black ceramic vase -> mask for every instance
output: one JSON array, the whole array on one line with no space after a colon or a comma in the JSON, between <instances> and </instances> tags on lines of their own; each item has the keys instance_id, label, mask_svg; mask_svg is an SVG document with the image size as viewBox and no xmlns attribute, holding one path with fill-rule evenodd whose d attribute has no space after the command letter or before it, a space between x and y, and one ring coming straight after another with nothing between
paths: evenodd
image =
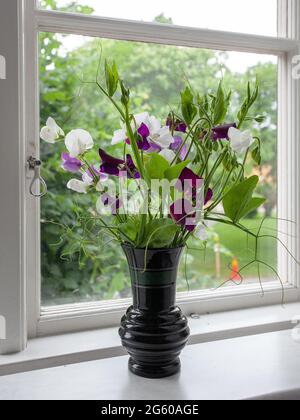
<instances>
[{"instance_id":1,"label":"black ceramic vase","mask_svg":"<svg viewBox=\"0 0 300 420\"><path fill-rule=\"evenodd\" d=\"M190 334L187 319L176 305L176 283L179 263L183 248L151 250L136 249L130 246L122 246L128 261L132 283L133 301L133 306L128 309L127 313L122 319L121 326L119 333L124 347L130 355L129 368L132 373L147 378L161 378L171 376L179 372L181 366L179 357L181 352L186 345Z\"/></svg>"}]
</instances>

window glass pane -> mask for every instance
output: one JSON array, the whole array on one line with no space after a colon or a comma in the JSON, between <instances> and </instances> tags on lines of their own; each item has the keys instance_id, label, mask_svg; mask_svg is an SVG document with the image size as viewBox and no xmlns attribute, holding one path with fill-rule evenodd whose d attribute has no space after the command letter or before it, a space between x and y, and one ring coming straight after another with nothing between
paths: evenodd
<instances>
[{"instance_id":1,"label":"window glass pane","mask_svg":"<svg viewBox=\"0 0 300 420\"><path fill-rule=\"evenodd\" d=\"M171 23L184 26L230 31L253 34L277 36L277 0L193 0L187 0L183 2L178 0L153 0L149 2L138 0L113 0L109 1L97 0L79 0L71 2L70 0L41 0L40 4L43 8L98 15L104 17L108 17L150 22Z\"/></svg>"},{"instance_id":2,"label":"window glass pane","mask_svg":"<svg viewBox=\"0 0 300 420\"><path fill-rule=\"evenodd\" d=\"M123 79L127 81L131 88L135 112L148 111L164 121L171 107L176 109L179 94L188 79L193 87L203 94L215 88L222 77L225 87L233 91L233 106L228 116L228 122L234 121L238 106L244 97L247 80L255 81L256 77L260 80L261 92L260 98L252 111L253 115L266 113L268 117L259 132L262 139L262 167L254 170L261 178L261 192L269 198L262 213L252 213L245 222L248 227L255 228L265 214L268 218L266 233L274 233L277 223L270 218L276 215L277 190L276 184L277 104L277 57L242 53L226 53L216 51L109 40L101 40L102 55L116 60ZM130 286L126 263L119 245L111 241L104 235L95 235L87 225L85 231L77 225L82 213L94 213L97 197L72 193L65 186L72 176L62 170L60 157L65 144L48 145L43 142L41 146L41 155L43 162L43 175L49 187L49 193L42 201L42 231L41 244L42 266L42 301L44 306L63 303L122 298L130 296ZM99 40L86 37L40 33L40 77L41 127L49 116L53 116L66 132L75 128L83 128L91 132L98 145L115 154L119 151L111 146L112 133L119 127L119 117L113 108L91 82L95 80L99 58ZM186 258L182 258L178 291L187 291L186 273L191 290L214 288L231 278L231 265L239 264L239 269L250 261L254 244L238 231L222 226L210 225L210 235L206 252L192 250ZM261 244L261 257L276 268L277 260L276 241L265 240ZM252 266L244 272L244 283L258 283L257 266ZM261 273L264 281L275 280L273 272L262 268ZM199 242L191 241L190 248L199 247ZM95 151L95 164L99 165L99 157Z\"/></svg>"}]
</instances>

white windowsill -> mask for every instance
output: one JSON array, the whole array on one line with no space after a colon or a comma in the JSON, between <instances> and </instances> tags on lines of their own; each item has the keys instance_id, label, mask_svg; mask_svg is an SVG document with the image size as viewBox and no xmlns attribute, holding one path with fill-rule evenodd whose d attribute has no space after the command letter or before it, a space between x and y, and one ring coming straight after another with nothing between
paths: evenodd
<instances>
[{"instance_id":1,"label":"white windowsill","mask_svg":"<svg viewBox=\"0 0 300 420\"><path fill-rule=\"evenodd\" d=\"M39 338L30 340L26 351L14 355L0 356L0 376L42 369L122 356L127 353L121 346L117 328L106 329ZM290 329L294 327L292 320L298 316L300 321L300 303L291 303L284 307L279 305L204 315L199 319L189 319L191 330L190 344L196 344L271 332Z\"/></svg>"},{"instance_id":2,"label":"white windowsill","mask_svg":"<svg viewBox=\"0 0 300 420\"><path fill-rule=\"evenodd\" d=\"M2 400L102 400L107 407L111 400L147 401L194 400L292 400L300 400L300 379L299 375L300 361L299 342L294 341L290 330L193 345L184 350L181 357L182 367L181 373L172 377L155 381L134 376L128 370L128 356L95 361L1 377L0 382L0 394Z\"/></svg>"}]
</instances>

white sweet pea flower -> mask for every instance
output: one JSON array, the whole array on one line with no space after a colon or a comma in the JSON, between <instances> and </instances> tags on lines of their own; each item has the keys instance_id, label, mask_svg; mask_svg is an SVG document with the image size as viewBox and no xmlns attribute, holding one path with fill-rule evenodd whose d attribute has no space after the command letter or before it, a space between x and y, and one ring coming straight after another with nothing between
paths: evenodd
<instances>
[{"instance_id":1,"label":"white sweet pea flower","mask_svg":"<svg viewBox=\"0 0 300 420\"><path fill-rule=\"evenodd\" d=\"M144 112L144 113L137 114L134 116L134 120L132 123L132 127L135 128L139 128L141 124L145 124L148 126L149 122L150 124L150 119L155 117L150 117L149 113L148 112ZM147 128L151 129L150 128L150 127Z\"/></svg>"},{"instance_id":2,"label":"white sweet pea flower","mask_svg":"<svg viewBox=\"0 0 300 420\"><path fill-rule=\"evenodd\" d=\"M115 131L113 137L112 141L112 145L116 145L120 143L124 143L127 138L127 133L125 128L122 128L122 129Z\"/></svg>"},{"instance_id":3,"label":"white sweet pea flower","mask_svg":"<svg viewBox=\"0 0 300 420\"><path fill-rule=\"evenodd\" d=\"M167 161L171 164L174 160L176 156L176 155L172 150L168 149L163 149L159 154Z\"/></svg>"},{"instance_id":4,"label":"white sweet pea flower","mask_svg":"<svg viewBox=\"0 0 300 420\"><path fill-rule=\"evenodd\" d=\"M233 127L229 128L228 136L231 143L231 147L236 153L241 154L245 153L248 148L253 144L254 140L252 134L250 130L242 131Z\"/></svg>"},{"instance_id":5,"label":"white sweet pea flower","mask_svg":"<svg viewBox=\"0 0 300 420\"><path fill-rule=\"evenodd\" d=\"M87 172L85 172L82 176L82 180L75 179L71 179L67 184L67 188L78 193L85 194L87 194L89 187L93 185L94 184L94 180L92 176ZM102 185L102 180L100 180L97 185L96 188L97 191L102 192L104 189Z\"/></svg>"},{"instance_id":6,"label":"white sweet pea flower","mask_svg":"<svg viewBox=\"0 0 300 420\"><path fill-rule=\"evenodd\" d=\"M171 134L169 127L165 126L166 127L162 127L154 133L150 133L149 140L155 144L163 149L167 149L174 143L174 139Z\"/></svg>"},{"instance_id":7,"label":"white sweet pea flower","mask_svg":"<svg viewBox=\"0 0 300 420\"><path fill-rule=\"evenodd\" d=\"M78 193L85 194L87 194L89 188L91 184L90 182L87 182L76 179L72 179L68 182L67 187L67 188Z\"/></svg>"},{"instance_id":8,"label":"white sweet pea flower","mask_svg":"<svg viewBox=\"0 0 300 420\"><path fill-rule=\"evenodd\" d=\"M150 134L148 140L158 146L162 149L168 149L175 141L170 132L170 128L166 126L162 126L160 121L153 116L149 116L146 112L145 114L139 114L140 120L144 117L143 123L148 127Z\"/></svg>"},{"instance_id":9,"label":"white sweet pea flower","mask_svg":"<svg viewBox=\"0 0 300 420\"><path fill-rule=\"evenodd\" d=\"M52 144L54 144L56 140L60 137L62 137L65 135L63 130L58 126L56 122L53 118L49 117L46 123L46 126L42 128L41 132L40 133L40 138L46 142Z\"/></svg>"},{"instance_id":10,"label":"white sweet pea flower","mask_svg":"<svg viewBox=\"0 0 300 420\"><path fill-rule=\"evenodd\" d=\"M85 184L92 185L94 181L93 177L87 172L85 172L82 176L82 180Z\"/></svg>"},{"instance_id":11,"label":"white sweet pea flower","mask_svg":"<svg viewBox=\"0 0 300 420\"><path fill-rule=\"evenodd\" d=\"M207 241L208 239L208 235L205 226L201 223L197 225L194 232L194 236L202 241Z\"/></svg>"},{"instance_id":12,"label":"white sweet pea flower","mask_svg":"<svg viewBox=\"0 0 300 420\"><path fill-rule=\"evenodd\" d=\"M84 130L80 129L75 129L77 130L73 130L66 136L65 143L67 148L72 158L75 158L82 154L88 150L92 149L94 145L94 142L90 133Z\"/></svg>"},{"instance_id":13,"label":"white sweet pea flower","mask_svg":"<svg viewBox=\"0 0 300 420\"><path fill-rule=\"evenodd\" d=\"M166 126L162 127L161 122L153 116L151 116L146 112L134 116L134 120L132 121L131 126L134 131L139 129L142 124L146 125L149 131L149 135L147 139L151 146L151 143L157 146L162 149L169 149L170 145L174 143L174 139L171 134L169 127ZM127 131L125 125L121 123L121 129L116 131L115 131L112 142L113 145L121 143L127 140Z\"/></svg>"},{"instance_id":14,"label":"white sweet pea flower","mask_svg":"<svg viewBox=\"0 0 300 420\"><path fill-rule=\"evenodd\" d=\"M147 125L150 124L150 117L148 113L144 112L145 113L141 113L134 116L134 121L131 122L131 127L133 131L134 131L140 127L143 123ZM112 141L112 145L114 145L125 142L128 138L127 133L126 126L125 124L121 122L121 129L115 131L113 137Z\"/></svg>"}]
</instances>

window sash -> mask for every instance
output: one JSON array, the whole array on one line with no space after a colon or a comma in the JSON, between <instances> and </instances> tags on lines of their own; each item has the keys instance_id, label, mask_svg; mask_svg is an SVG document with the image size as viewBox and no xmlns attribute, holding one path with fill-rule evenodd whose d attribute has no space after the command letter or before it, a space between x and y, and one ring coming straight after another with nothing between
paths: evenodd
<instances>
[{"instance_id":1,"label":"window sash","mask_svg":"<svg viewBox=\"0 0 300 420\"><path fill-rule=\"evenodd\" d=\"M282 38L198 29L106 18L61 12L40 10L36 8L35 0L25 0L27 58L26 67L26 82L27 124L26 128L27 146L27 155L39 156L39 106L38 77L38 50L37 37L39 31L52 32L171 45L255 53L273 54L279 56L279 138L288 140L278 142L279 217L300 221L300 215L296 211L299 207L298 179L300 179L299 153L297 139L300 133L300 125L297 118L297 112L300 101L300 90L296 82L291 80L291 58L299 49L300 8L297 0L279 0L279 33ZM40 295L40 203L27 196L28 217L27 222L27 237L28 327L30 336L42 335L118 324L121 315L129 304L129 301L106 302L68 305L51 308L41 308ZM265 297L261 300L261 290L259 286L228 287L217 291L201 291L188 294L179 294L178 301L187 314L236 309L246 307L280 303L282 299L282 291L277 281L265 286ZM288 281L285 287L285 302L295 301L299 299L299 268L293 264L291 258L285 257L279 251L279 265L281 275L288 273ZM287 242L294 255L299 255L298 241L291 238ZM295 228L282 220L280 229L294 235Z\"/></svg>"},{"instance_id":2,"label":"window sash","mask_svg":"<svg viewBox=\"0 0 300 420\"><path fill-rule=\"evenodd\" d=\"M37 27L39 31L48 32L59 32L70 34L104 38L171 45L219 50L247 52L280 55L292 50L296 47L297 41L287 38L269 37L258 35L245 34L196 28L182 27L182 26L123 20L123 19L100 18L101 17L54 11L37 10L35 14Z\"/></svg>"}]
</instances>

